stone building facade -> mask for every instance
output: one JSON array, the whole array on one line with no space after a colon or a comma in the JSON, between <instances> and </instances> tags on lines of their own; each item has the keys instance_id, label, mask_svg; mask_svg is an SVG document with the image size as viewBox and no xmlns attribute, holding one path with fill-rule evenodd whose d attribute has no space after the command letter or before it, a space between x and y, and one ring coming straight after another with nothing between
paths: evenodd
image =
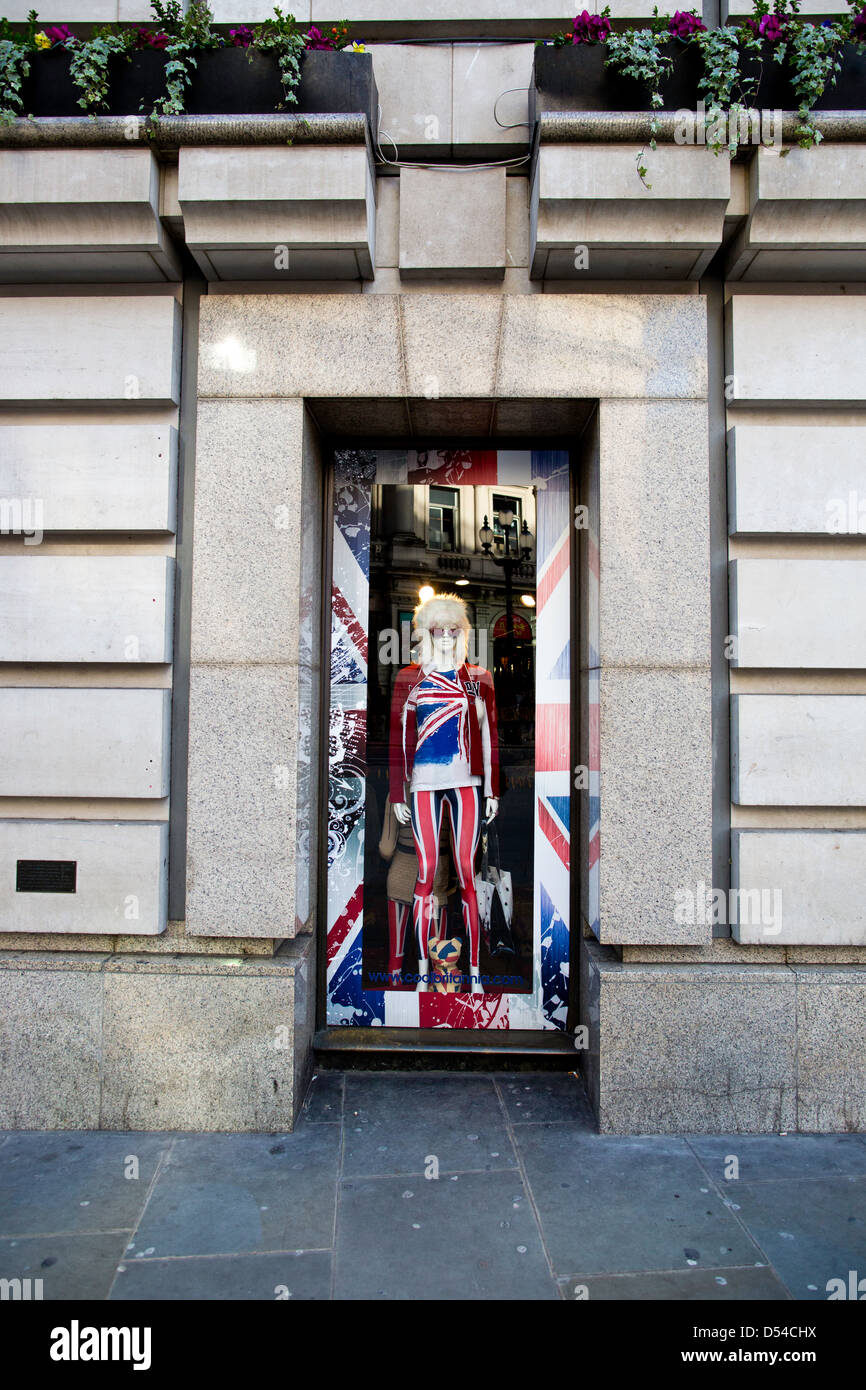
<instances>
[{"instance_id":1,"label":"stone building facade","mask_svg":"<svg viewBox=\"0 0 866 1390\"><path fill-rule=\"evenodd\" d=\"M556 1028L488 1030L484 1046L577 1058L603 1132L861 1130L866 1126L866 425L866 113L828 114L819 149L747 147L735 161L675 140L674 117L663 116L647 189L634 169L649 117L546 110L530 97L535 41L568 18L540 0L514 0L486 19L474 3L342 6L371 56L380 112L307 116L166 118L156 137L113 118L23 121L0 131L0 693L0 974L3 1071L0 1126L263 1131L291 1126L318 1048L474 1046L479 1030L334 1027L327 1011L328 698L333 608L335 450L563 450L575 510L569 723L574 776L570 828L570 999ZM85 0L40 11L47 21L146 20L142 6ZM250 5L218 0L218 24L255 21ZM616 0L614 17L641 18L643 0Z\"/></svg>"}]
</instances>

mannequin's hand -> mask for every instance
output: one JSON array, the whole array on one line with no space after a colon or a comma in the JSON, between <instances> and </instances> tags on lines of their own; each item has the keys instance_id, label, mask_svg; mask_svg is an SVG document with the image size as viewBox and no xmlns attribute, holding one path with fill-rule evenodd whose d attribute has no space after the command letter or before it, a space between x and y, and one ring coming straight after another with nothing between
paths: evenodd
<instances>
[{"instance_id":1,"label":"mannequin's hand","mask_svg":"<svg viewBox=\"0 0 866 1390\"><path fill-rule=\"evenodd\" d=\"M499 803L498 799L487 797L485 804L485 819L489 822L493 820L498 813Z\"/></svg>"},{"instance_id":2,"label":"mannequin's hand","mask_svg":"<svg viewBox=\"0 0 866 1390\"><path fill-rule=\"evenodd\" d=\"M404 802L393 803L393 807L394 813L399 823L404 826L410 823L411 816L410 807Z\"/></svg>"}]
</instances>

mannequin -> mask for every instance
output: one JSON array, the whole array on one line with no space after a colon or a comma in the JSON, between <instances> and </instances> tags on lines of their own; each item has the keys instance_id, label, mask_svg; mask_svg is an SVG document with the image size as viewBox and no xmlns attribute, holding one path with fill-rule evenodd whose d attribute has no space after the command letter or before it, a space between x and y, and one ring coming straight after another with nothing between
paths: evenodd
<instances>
[{"instance_id":1,"label":"mannequin","mask_svg":"<svg viewBox=\"0 0 866 1390\"><path fill-rule=\"evenodd\" d=\"M480 931L475 882L475 858L480 835L482 810L488 822L498 813L499 775L495 703L492 677L487 669L466 664L466 645L470 625L464 602L455 595L445 594L424 601L414 611L414 629L420 637L419 662L399 671L392 696L390 747L390 795L395 816L401 825L411 824L419 863L412 907L421 976L427 972L431 928L435 927L433 881L443 815L450 820L453 856L461 892L463 920L469 948L470 992L483 993L480 977Z\"/></svg>"}]
</instances>

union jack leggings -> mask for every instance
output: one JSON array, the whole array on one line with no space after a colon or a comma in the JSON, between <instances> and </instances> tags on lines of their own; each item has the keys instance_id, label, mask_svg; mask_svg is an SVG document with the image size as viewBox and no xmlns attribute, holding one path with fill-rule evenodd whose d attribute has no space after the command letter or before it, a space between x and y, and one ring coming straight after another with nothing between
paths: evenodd
<instances>
[{"instance_id":1,"label":"union jack leggings","mask_svg":"<svg viewBox=\"0 0 866 1390\"><path fill-rule=\"evenodd\" d=\"M392 985L403 983L404 958L406 929L410 912L410 905L398 900L388 899L389 950L388 967L389 980ZM439 940L445 936L447 924L447 909L444 904L440 904L438 920L434 926Z\"/></svg>"},{"instance_id":2,"label":"union jack leggings","mask_svg":"<svg viewBox=\"0 0 866 1390\"><path fill-rule=\"evenodd\" d=\"M469 945L470 973L479 974L480 933L474 865L481 829L481 788L473 785L432 791L410 792L411 820L419 866L413 901L413 921L420 962L427 961L433 913L432 891L438 856L443 810L447 805L452 837L452 851L461 892L463 921Z\"/></svg>"}]
</instances>

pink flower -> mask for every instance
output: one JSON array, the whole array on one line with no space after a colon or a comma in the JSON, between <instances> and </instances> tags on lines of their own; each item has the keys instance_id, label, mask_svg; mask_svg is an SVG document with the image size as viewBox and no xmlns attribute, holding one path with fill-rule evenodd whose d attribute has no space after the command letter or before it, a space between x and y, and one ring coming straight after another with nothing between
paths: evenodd
<instances>
[{"instance_id":1,"label":"pink flower","mask_svg":"<svg viewBox=\"0 0 866 1390\"><path fill-rule=\"evenodd\" d=\"M669 22L669 32L673 36L684 40L699 32L706 31L706 27L698 16L692 12L683 12L677 11Z\"/></svg>"},{"instance_id":2,"label":"pink flower","mask_svg":"<svg viewBox=\"0 0 866 1390\"><path fill-rule=\"evenodd\" d=\"M774 42L778 41L782 34L783 22L776 14L769 14L761 18L759 29L759 33L770 42Z\"/></svg>"},{"instance_id":3,"label":"pink flower","mask_svg":"<svg viewBox=\"0 0 866 1390\"><path fill-rule=\"evenodd\" d=\"M752 18L745 19L745 24L756 34L770 43L775 43L784 37L785 17L774 14L768 14L761 17L759 23Z\"/></svg>"},{"instance_id":4,"label":"pink flower","mask_svg":"<svg viewBox=\"0 0 866 1390\"><path fill-rule=\"evenodd\" d=\"M601 43L605 42L610 31L610 23L607 17L595 14L591 14L585 9L580 15L576 16L573 22L572 44L589 43Z\"/></svg>"},{"instance_id":5,"label":"pink flower","mask_svg":"<svg viewBox=\"0 0 866 1390\"><path fill-rule=\"evenodd\" d=\"M169 36L162 32L151 31L140 25L135 25L135 32L134 49L139 50L150 48L161 50L165 49L169 42Z\"/></svg>"},{"instance_id":6,"label":"pink flower","mask_svg":"<svg viewBox=\"0 0 866 1390\"><path fill-rule=\"evenodd\" d=\"M229 29L229 36L233 46L243 48L249 47L252 43L254 38L253 30L248 26L240 26L238 29Z\"/></svg>"},{"instance_id":7,"label":"pink flower","mask_svg":"<svg viewBox=\"0 0 866 1390\"><path fill-rule=\"evenodd\" d=\"M305 45L307 49L320 50L324 50L331 49L335 46L332 40L324 35L318 27L312 26L307 32L305 36Z\"/></svg>"},{"instance_id":8,"label":"pink flower","mask_svg":"<svg viewBox=\"0 0 866 1390\"><path fill-rule=\"evenodd\" d=\"M44 31L46 36L50 41L52 47L65 44L74 38L71 31L66 25L61 25L57 26L46 26Z\"/></svg>"},{"instance_id":9,"label":"pink flower","mask_svg":"<svg viewBox=\"0 0 866 1390\"><path fill-rule=\"evenodd\" d=\"M866 42L866 7L853 17L852 36L855 40Z\"/></svg>"}]
</instances>

